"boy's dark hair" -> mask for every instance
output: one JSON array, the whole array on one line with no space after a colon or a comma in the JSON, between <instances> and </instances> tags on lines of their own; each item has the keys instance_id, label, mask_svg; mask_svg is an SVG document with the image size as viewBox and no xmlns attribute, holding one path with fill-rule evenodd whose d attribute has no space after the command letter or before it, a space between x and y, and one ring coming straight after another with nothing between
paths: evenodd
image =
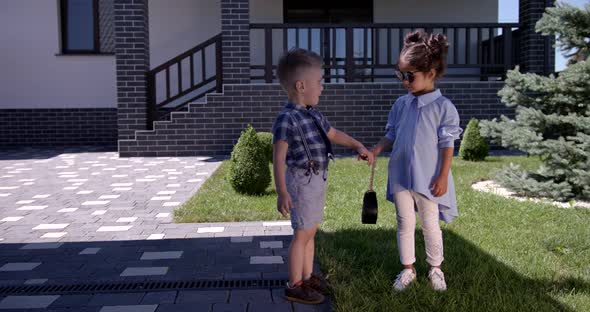
<instances>
[{"instance_id":1,"label":"boy's dark hair","mask_svg":"<svg viewBox=\"0 0 590 312\"><path fill-rule=\"evenodd\" d=\"M322 66L322 58L317 54L315 52L299 48L293 48L282 55L279 61L277 71L277 76L282 87L286 90L292 87L294 76L299 69L311 67Z\"/></svg>"},{"instance_id":2,"label":"boy's dark hair","mask_svg":"<svg viewBox=\"0 0 590 312\"><path fill-rule=\"evenodd\" d=\"M402 59L418 70L424 72L426 72L433 68L436 70L436 76L437 78L442 76L446 70L447 66L446 61L449 43L446 36L442 34L429 34L421 30L417 30L406 35L404 41L404 46L400 54L400 59Z\"/></svg>"}]
</instances>

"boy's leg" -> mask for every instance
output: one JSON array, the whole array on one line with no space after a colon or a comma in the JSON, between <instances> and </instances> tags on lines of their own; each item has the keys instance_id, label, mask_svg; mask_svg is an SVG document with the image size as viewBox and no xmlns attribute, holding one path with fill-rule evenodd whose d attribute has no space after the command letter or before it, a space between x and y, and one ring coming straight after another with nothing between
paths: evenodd
<instances>
[{"instance_id":1,"label":"boy's leg","mask_svg":"<svg viewBox=\"0 0 590 312\"><path fill-rule=\"evenodd\" d=\"M309 279L313 270L314 250L315 244L314 237L317 231L319 224L323 221L325 202L325 195L327 175L326 169L319 174L305 175L304 171L291 170L291 176L287 175L289 180L293 181L290 192L293 200L294 207L291 211L291 221L295 234L291 244L290 255L301 255L301 263L294 263L293 266L289 265L290 270L294 271L290 275L290 279Z\"/></svg>"},{"instance_id":2,"label":"boy's leg","mask_svg":"<svg viewBox=\"0 0 590 312\"><path fill-rule=\"evenodd\" d=\"M310 240L312 240L317 228L316 225L310 229L296 229L289 250L289 271L290 279L289 284L285 289L285 296L287 300L297 302L308 304L318 304L324 301L325 297L320 293L310 287L303 279L303 273L306 260L306 249Z\"/></svg>"},{"instance_id":3,"label":"boy's leg","mask_svg":"<svg viewBox=\"0 0 590 312\"><path fill-rule=\"evenodd\" d=\"M327 282L325 278L320 274L314 273L314 266L315 244L315 234L309 241L306 247L305 261L304 265L303 274L303 278L304 282L311 288L323 295L328 295L329 291ZM314 226L317 230L318 225Z\"/></svg>"},{"instance_id":4,"label":"boy's leg","mask_svg":"<svg viewBox=\"0 0 590 312\"><path fill-rule=\"evenodd\" d=\"M421 194L417 193L413 193L418 208L419 216L420 216L426 249L427 262L433 267L437 267L441 265L443 261L443 243L442 232L440 228L438 204L430 200Z\"/></svg>"},{"instance_id":5,"label":"boy's leg","mask_svg":"<svg viewBox=\"0 0 590 312\"><path fill-rule=\"evenodd\" d=\"M313 227L314 234L313 232L313 234L307 243L305 247L305 253L303 267L303 278L304 280L308 280L313 272L314 255L315 241L315 234L317 231L318 226L317 225Z\"/></svg>"},{"instance_id":6,"label":"boy's leg","mask_svg":"<svg viewBox=\"0 0 590 312\"><path fill-rule=\"evenodd\" d=\"M416 223L414 204L414 200L409 190L394 193L394 197L396 209L397 229L397 240L401 264L405 266L404 267L413 265L415 261L415 240L414 235Z\"/></svg>"},{"instance_id":7,"label":"boy's leg","mask_svg":"<svg viewBox=\"0 0 590 312\"><path fill-rule=\"evenodd\" d=\"M311 176L305 175L305 171L295 169L287 170L287 187L293 202L293 207L291 210L291 223L294 230L294 235L289 250L289 287L285 288L285 293L287 300L309 304L316 304L324 301L324 296L309 286L308 283L303 281L304 275L313 270L313 254L314 243L313 239L316 233L317 229L323 218L323 208L325 205L325 191L326 181L322 176L313 174ZM306 252L311 249L311 253Z\"/></svg>"},{"instance_id":8,"label":"boy's leg","mask_svg":"<svg viewBox=\"0 0 590 312\"><path fill-rule=\"evenodd\" d=\"M316 226L310 229L300 229L293 231L295 232L289 250L289 281L290 285L294 285L304 279L307 267L307 251L310 240L312 242L318 226ZM312 266L313 264L313 252L312 254Z\"/></svg>"}]
</instances>

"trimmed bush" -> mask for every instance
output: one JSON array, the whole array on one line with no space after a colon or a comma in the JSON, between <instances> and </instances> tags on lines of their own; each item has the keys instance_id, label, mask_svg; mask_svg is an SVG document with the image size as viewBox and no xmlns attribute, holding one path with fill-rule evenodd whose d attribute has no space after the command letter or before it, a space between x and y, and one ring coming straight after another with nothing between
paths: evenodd
<instances>
[{"instance_id":1,"label":"trimmed bush","mask_svg":"<svg viewBox=\"0 0 590 312\"><path fill-rule=\"evenodd\" d=\"M258 132L257 135L258 139L259 139L263 149L264 155L266 155L268 159L268 161L272 163L273 153L273 137L272 133L268 132Z\"/></svg>"},{"instance_id":2,"label":"trimmed bush","mask_svg":"<svg viewBox=\"0 0 590 312\"><path fill-rule=\"evenodd\" d=\"M472 118L468 124L462 140L461 145L459 151L459 155L462 159L470 161L483 161L488 155L489 147L485 140L481 137L479 128L479 124L478 119Z\"/></svg>"},{"instance_id":3,"label":"trimmed bush","mask_svg":"<svg viewBox=\"0 0 590 312\"><path fill-rule=\"evenodd\" d=\"M249 125L242 133L238 141L232 150L229 169L227 178L235 191L239 193L251 195L263 194L270 183L271 179L267 156L266 156L261 143L256 134L256 131Z\"/></svg>"}]
</instances>

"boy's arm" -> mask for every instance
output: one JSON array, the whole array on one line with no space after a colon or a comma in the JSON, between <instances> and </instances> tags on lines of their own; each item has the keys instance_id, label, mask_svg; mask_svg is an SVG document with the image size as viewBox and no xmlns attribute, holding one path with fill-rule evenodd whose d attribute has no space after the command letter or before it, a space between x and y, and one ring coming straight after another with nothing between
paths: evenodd
<instances>
[{"instance_id":1,"label":"boy's arm","mask_svg":"<svg viewBox=\"0 0 590 312\"><path fill-rule=\"evenodd\" d=\"M277 203L277 210L286 218L292 206L291 198L287 190L285 174L286 170L286 163L285 163L288 147L288 143L283 140L277 140L273 146L273 171L275 183L275 188L278 196Z\"/></svg>"},{"instance_id":2,"label":"boy's arm","mask_svg":"<svg viewBox=\"0 0 590 312\"><path fill-rule=\"evenodd\" d=\"M374 159L373 155L370 151L366 149L364 145L355 139L343 132L331 127L327 134L329 140L334 143L352 148L363 158L366 159L369 165L372 165Z\"/></svg>"},{"instance_id":3,"label":"boy's arm","mask_svg":"<svg viewBox=\"0 0 590 312\"><path fill-rule=\"evenodd\" d=\"M439 174L431 186L431 189L433 196L438 197L443 195L447 192L448 184L448 177L450 170L453 156L454 148L452 147L441 148L441 165Z\"/></svg>"},{"instance_id":4,"label":"boy's arm","mask_svg":"<svg viewBox=\"0 0 590 312\"><path fill-rule=\"evenodd\" d=\"M386 137L382 137L378 143L371 149L371 151L374 155L374 157L376 157L385 149L389 148L393 146L393 141L392 141Z\"/></svg>"}]
</instances>

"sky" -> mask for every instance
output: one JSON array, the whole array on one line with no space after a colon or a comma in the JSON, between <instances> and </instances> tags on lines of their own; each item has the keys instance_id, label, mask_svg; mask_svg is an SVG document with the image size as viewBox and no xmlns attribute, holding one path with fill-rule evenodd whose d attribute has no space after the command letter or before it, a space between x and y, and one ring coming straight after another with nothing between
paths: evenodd
<instances>
[{"instance_id":1,"label":"sky","mask_svg":"<svg viewBox=\"0 0 590 312\"><path fill-rule=\"evenodd\" d=\"M499 22L518 22L518 8L519 0L499 0ZM566 59L562 56L560 51L556 48L556 56L555 61L556 71L560 71L565 67ZM578 7L582 8L589 0L559 0L559 2L567 3L572 5Z\"/></svg>"}]
</instances>

